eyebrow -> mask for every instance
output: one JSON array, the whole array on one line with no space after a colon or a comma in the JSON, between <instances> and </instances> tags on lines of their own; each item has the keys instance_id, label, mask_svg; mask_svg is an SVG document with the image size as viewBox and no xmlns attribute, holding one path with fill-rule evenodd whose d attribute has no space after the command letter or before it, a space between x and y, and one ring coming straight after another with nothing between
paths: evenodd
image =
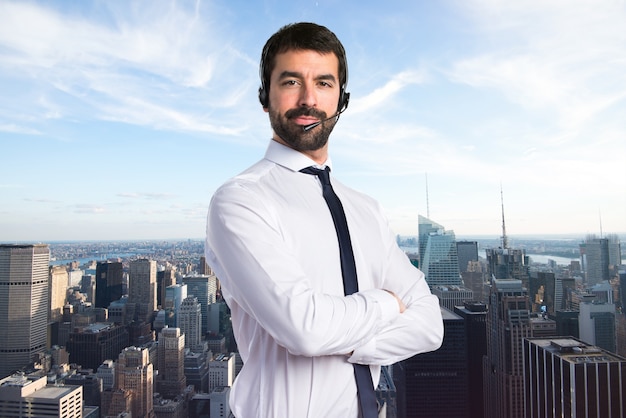
<instances>
[{"instance_id":1,"label":"eyebrow","mask_svg":"<svg viewBox=\"0 0 626 418\"><path fill-rule=\"evenodd\" d=\"M287 78L303 78L303 77L302 73L293 71L286 71L288 70L281 72L277 80L281 80ZM316 77L315 76L315 80L320 80L331 81L336 82L336 77L332 74L322 74Z\"/></svg>"}]
</instances>

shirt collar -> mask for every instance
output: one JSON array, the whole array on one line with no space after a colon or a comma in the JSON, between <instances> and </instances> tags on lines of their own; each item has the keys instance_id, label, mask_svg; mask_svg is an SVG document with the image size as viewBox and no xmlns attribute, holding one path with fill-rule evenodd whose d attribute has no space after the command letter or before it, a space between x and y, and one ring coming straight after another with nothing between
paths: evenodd
<instances>
[{"instance_id":1,"label":"shirt collar","mask_svg":"<svg viewBox=\"0 0 626 418\"><path fill-rule=\"evenodd\" d=\"M330 156L327 159L325 163L321 166L304 154L286 146L271 139L265 154L265 159L287 168L293 171L298 171L308 166L322 167L329 166L332 170L332 164Z\"/></svg>"}]
</instances>

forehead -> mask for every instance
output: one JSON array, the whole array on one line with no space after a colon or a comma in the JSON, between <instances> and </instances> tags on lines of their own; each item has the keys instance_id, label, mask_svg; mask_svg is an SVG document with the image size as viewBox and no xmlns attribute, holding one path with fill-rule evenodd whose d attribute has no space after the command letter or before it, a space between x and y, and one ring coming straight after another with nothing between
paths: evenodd
<instances>
[{"instance_id":1,"label":"forehead","mask_svg":"<svg viewBox=\"0 0 626 418\"><path fill-rule=\"evenodd\" d=\"M324 53L312 50L289 50L275 55L274 67L272 73L272 77L279 75L285 71L316 75L324 74L334 76L337 80L339 77L339 61L336 55L332 52Z\"/></svg>"}]
</instances>

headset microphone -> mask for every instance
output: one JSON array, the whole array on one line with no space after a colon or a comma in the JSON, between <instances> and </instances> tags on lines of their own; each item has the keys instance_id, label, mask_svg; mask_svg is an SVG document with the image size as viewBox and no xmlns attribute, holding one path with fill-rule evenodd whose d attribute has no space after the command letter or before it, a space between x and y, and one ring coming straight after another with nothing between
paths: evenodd
<instances>
[{"instance_id":1,"label":"headset microphone","mask_svg":"<svg viewBox=\"0 0 626 418\"><path fill-rule=\"evenodd\" d=\"M342 109L330 117L327 118L307 125L303 125L302 128L304 132L307 132L312 129L320 125L324 122L325 122L334 118L338 118L340 114L344 112L347 108L347 103Z\"/></svg>"}]
</instances>

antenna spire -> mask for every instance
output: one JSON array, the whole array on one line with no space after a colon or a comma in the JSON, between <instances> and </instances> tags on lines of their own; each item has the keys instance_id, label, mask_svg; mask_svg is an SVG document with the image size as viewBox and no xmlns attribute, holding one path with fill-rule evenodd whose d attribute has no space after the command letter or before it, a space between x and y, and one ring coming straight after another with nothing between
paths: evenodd
<instances>
[{"instance_id":1,"label":"antenna spire","mask_svg":"<svg viewBox=\"0 0 626 418\"><path fill-rule=\"evenodd\" d=\"M430 219L429 204L429 200L428 183L428 179L427 172L425 172L426 190L426 195L427 213L427 218Z\"/></svg>"},{"instance_id":2,"label":"antenna spire","mask_svg":"<svg viewBox=\"0 0 626 418\"><path fill-rule=\"evenodd\" d=\"M502 217L502 238L501 236L502 244L502 248L504 249L508 248L508 238L506 232L505 222L504 209L503 196L502 183L501 186L501 197Z\"/></svg>"},{"instance_id":3,"label":"antenna spire","mask_svg":"<svg viewBox=\"0 0 626 418\"><path fill-rule=\"evenodd\" d=\"M603 238L602 221L601 210L599 210L599 218L600 234L600 238Z\"/></svg>"}]
</instances>

